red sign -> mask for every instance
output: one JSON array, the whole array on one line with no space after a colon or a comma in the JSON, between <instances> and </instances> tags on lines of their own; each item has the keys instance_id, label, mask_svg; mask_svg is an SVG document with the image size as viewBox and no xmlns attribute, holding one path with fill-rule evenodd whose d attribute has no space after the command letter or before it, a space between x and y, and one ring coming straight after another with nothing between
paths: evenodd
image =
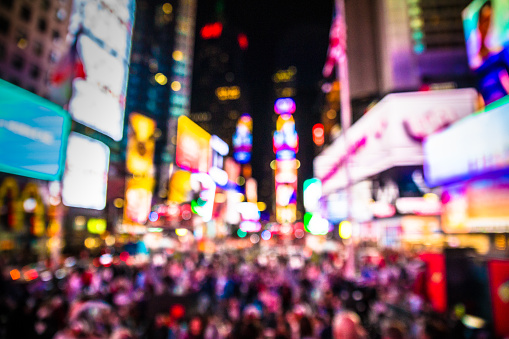
<instances>
[{"instance_id":1,"label":"red sign","mask_svg":"<svg viewBox=\"0 0 509 339\"><path fill-rule=\"evenodd\" d=\"M426 263L426 292L429 299L434 310L438 312L445 312L447 309L446 277L445 262L445 257L443 254L435 253L425 253L420 255L420 259Z\"/></svg>"},{"instance_id":2,"label":"red sign","mask_svg":"<svg viewBox=\"0 0 509 339\"><path fill-rule=\"evenodd\" d=\"M509 323L508 319L509 311L509 260L493 260L488 263L490 282L490 288L492 299L492 304L493 316L495 331L498 337L505 337L509 336Z\"/></svg>"}]
</instances>

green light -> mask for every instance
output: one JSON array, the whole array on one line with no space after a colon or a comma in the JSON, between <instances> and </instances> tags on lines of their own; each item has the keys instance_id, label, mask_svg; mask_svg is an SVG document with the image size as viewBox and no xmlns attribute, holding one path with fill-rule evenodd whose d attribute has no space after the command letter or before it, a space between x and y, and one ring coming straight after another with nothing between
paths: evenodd
<instances>
[{"instance_id":1,"label":"green light","mask_svg":"<svg viewBox=\"0 0 509 339\"><path fill-rule=\"evenodd\" d=\"M419 30L420 31L416 31L412 33L412 36L413 40L422 40L424 36L424 33L423 32Z\"/></svg>"},{"instance_id":2,"label":"green light","mask_svg":"<svg viewBox=\"0 0 509 339\"><path fill-rule=\"evenodd\" d=\"M203 207L207 202L207 201L203 199L201 197L197 199L197 202L198 206Z\"/></svg>"},{"instance_id":3,"label":"green light","mask_svg":"<svg viewBox=\"0 0 509 339\"><path fill-rule=\"evenodd\" d=\"M200 206L198 204L195 200L192 200L191 203L191 209L193 213L198 214L198 210Z\"/></svg>"},{"instance_id":4,"label":"green light","mask_svg":"<svg viewBox=\"0 0 509 339\"><path fill-rule=\"evenodd\" d=\"M313 215L311 214L313 213L308 212L307 211L304 215L303 221L305 226L309 226L308 225Z\"/></svg>"},{"instance_id":5,"label":"green light","mask_svg":"<svg viewBox=\"0 0 509 339\"><path fill-rule=\"evenodd\" d=\"M247 232L242 231L244 230L239 229L237 230L237 234L240 238L244 238L247 234Z\"/></svg>"},{"instance_id":6,"label":"green light","mask_svg":"<svg viewBox=\"0 0 509 339\"><path fill-rule=\"evenodd\" d=\"M424 52L425 48L424 44L420 43L416 43L418 44L414 45L414 52L417 54L422 54Z\"/></svg>"}]
</instances>

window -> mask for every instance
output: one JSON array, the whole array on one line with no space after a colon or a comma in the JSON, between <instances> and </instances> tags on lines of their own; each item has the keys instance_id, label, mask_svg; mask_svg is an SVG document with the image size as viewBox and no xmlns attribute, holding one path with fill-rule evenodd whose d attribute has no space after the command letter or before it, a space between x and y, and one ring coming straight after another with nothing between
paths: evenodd
<instances>
[{"instance_id":1,"label":"window","mask_svg":"<svg viewBox=\"0 0 509 339\"><path fill-rule=\"evenodd\" d=\"M60 40L60 34L57 30L53 30L52 34L52 38L54 43L58 43Z\"/></svg>"},{"instance_id":2,"label":"window","mask_svg":"<svg viewBox=\"0 0 509 339\"><path fill-rule=\"evenodd\" d=\"M0 5L5 8L10 9L12 8L14 0L0 0Z\"/></svg>"},{"instance_id":3,"label":"window","mask_svg":"<svg viewBox=\"0 0 509 339\"><path fill-rule=\"evenodd\" d=\"M38 43L37 41L33 43L33 51L34 55L39 56L41 56L43 52L43 46L39 41Z\"/></svg>"},{"instance_id":4,"label":"window","mask_svg":"<svg viewBox=\"0 0 509 339\"><path fill-rule=\"evenodd\" d=\"M50 7L50 1L48 0L42 0L41 3L41 9L44 10L48 10Z\"/></svg>"},{"instance_id":5,"label":"window","mask_svg":"<svg viewBox=\"0 0 509 339\"><path fill-rule=\"evenodd\" d=\"M43 18L39 18L37 26L39 31L42 32L46 32L47 28L47 23L45 19Z\"/></svg>"},{"instance_id":6,"label":"window","mask_svg":"<svg viewBox=\"0 0 509 339\"><path fill-rule=\"evenodd\" d=\"M36 80L37 79L40 77L40 69L39 67L35 65L31 65L30 69L29 74L31 78Z\"/></svg>"},{"instance_id":7,"label":"window","mask_svg":"<svg viewBox=\"0 0 509 339\"><path fill-rule=\"evenodd\" d=\"M22 57L18 55L14 55L12 59L12 66L16 69L21 71L23 69L25 62L25 61Z\"/></svg>"},{"instance_id":8,"label":"window","mask_svg":"<svg viewBox=\"0 0 509 339\"><path fill-rule=\"evenodd\" d=\"M0 34L7 35L9 31L10 23L8 19L3 17L4 16L0 16Z\"/></svg>"},{"instance_id":9,"label":"window","mask_svg":"<svg viewBox=\"0 0 509 339\"><path fill-rule=\"evenodd\" d=\"M23 6L21 9L20 13L20 17L22 20L27 22L30 21L32 12L30 8L26 6Z\"/></svg>"},{"instance_id":10,"label":"window","mask_svg":"<svg viewBox=\"0 0 509 339\"><path fill-rule=\"evenodd\" d=\"M5 60L6 54L6 49L4 44L0 43L0 61L1 61Z\"/></svg>"},{"instance_id":11,"label":"window","mask_svg":"<svg viewBox=\"0 0 509 339\"><path fill-rule=\"evenodd\" d=\"M57 54L53 51L52 51L49 56L49 60L52 64L56 63L58 58Z\"/></svg>"}]
</instances>

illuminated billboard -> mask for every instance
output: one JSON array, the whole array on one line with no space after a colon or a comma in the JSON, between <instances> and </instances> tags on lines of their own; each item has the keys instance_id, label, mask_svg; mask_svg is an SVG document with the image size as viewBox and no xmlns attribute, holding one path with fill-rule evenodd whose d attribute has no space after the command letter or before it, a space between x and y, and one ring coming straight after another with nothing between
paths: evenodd
<instances>
[{"instance_id":1,"label":"illuminated billboard","mask_svg":"<svg viewBox=\"0 0 509 339\"><path fill-rule=\"evenodd\" d=\"M276 159L292 159L298 151L298 147L299 139L297 133L295 129L295 121L292 115L287 114L283 114L278 117L276 130L273 137L273 150L276 155Z\"/></svg>"},{"instance_id":2,"label":"illuminated billboard","mask_svg":"<svg viewBox=\"0 0 509 339\"><path fill-rule=\"evenodd\" d=\"M72 75L72 95L69 102L69 111L75 120L99 131L118 141L122 139L124 117L125 101L135 4L134 0L107 1L91 0L75 0L70 18L68 40L70 59L75 65L69 68L81 70ZM52 79L55 85L59 85L57 79Z\"/></svg>"},{"instance_id":3,"label":"illuminated billboard","mask_svg":"<svg viewBox=\"0 0 509 339\"><path fill-rule=\"evenodd\" d=\"M62 108L38 96L0 79L0 100L2 104L0 110L0 157L0 171L45 180L59 180L64 169L65 155L65 149L70 128L70 117Z\"/></svg>"},{"instance_id":4,"label":"illuminated billboard","mask_svg":"<svg viewBox=\"0 0 509 339\"><path fill-rule=\"evenodd\" d=\"M153 161L155 149L155 141L154 134L156 127L155 121L143 115L136 113L131 113L129 117L129 126L127 150L126 162L127 170L131 173L146 176L152 176L154 171L153 166Z\"/></svg>"},{"instance_id":5,"label":"illuminated billboard","mask_svg":"<svg viewBox=\"0 0 509 339\"><path fill-rule=\"evenodd\" d=\"M509 175L490 178L473 180L462 184L446 187L442 195L442 201L443 205L441 222L444 233L466 233L471 232L475 233L486 232L490 233L505 232L509 231L509 185Z\"/></svg>"},{"instance_id":6,"label":"illuminated billboard","mask_svg":"<svg viewBox=\"0 0 509 339\"><path fill-rule=\"evenodd\" d=\"M238 121L236 131L233 137L234 154L234 158L238 163L243 164L249 163L251 159L252 141L252 130L253 128L251 115L247 114L243 114Z\"/></svg>"},{"instance_id":7,"label":"illuminated billboard","mask_svg":"<svg viewBox=\"0 0 509 339\"><path fill-rule=\"evenodd\" d=\"M502 51L509 41L509 2L502 0L474 0L466 7L462 13L467 52L471 69L477 69L490 57L497 54Z\"/></svg>"},{"instance_id":8,"label":"illuminated billboard","mask_svg":"<svg viewBox=\"0 0 509 339\"><path fill-rule=\"evenodd\" d=\"M176 157L176 162L179 167L194 172L198 172L207 173L211 165L211 152L210 143L211 135L204 130L186 116L178 117Z\"/></svg>"},{"instance_id":9,"label":"illuminated billboard","mask_svg":"<svg viewBox=\"0 0 509 339\"><path fill-rule=\"evenodd\" d=\"M126 185L124 215L124 223L131 224L143 224L147 222L151 209L154 181L153 177L135 177L126 179Z\"/></svg>"},{"instance_id":10,"label":"illuminated billboard","mask_svg":"<svg viewBox=\"0 0 509 339\"><path fill-rule=\"evenodd\" d=\"M107 181L108 175L110 150L106 145L101 142L77 133L72 132L69 137L67 153L66 167L63 178L62 201L67 206L93 209L100 210L104 209L106 202Z\"/></svg>"},{"instance_id":11,"label":"illuminated billboard","mask_svg":"<svg viewBox=\"0 0 509 339\"><path fill-rule=\"evenodd\" d=\"M509 155L506 148L509 143L509 96L493 104L486 107L485 112L471 116L455 124L444 131L431 135L424 143L424 151L425 155L424 172L426 183L431 187L464 180L480 175L509 168Z\"/></svg>"},{"instance_id":12,"label":"illuminated billboard","mask_svg":"<svg viewBox=\"0 0 509 339\"><path fill-rule=\"evenodd\" d=\"M324 196L347 187L346 163L348 163L351 182L358 182L394 167L401 166L415 166L424 164L424 154L422 141L432 134L471 114L475 111L478 94L473 88L422 92L389 94L372 108L347 131L348 145L345 145L345 138L338 138L315 158L313 162L314 176L322 181L323 192Z\"/></svg>"}]
</instances>

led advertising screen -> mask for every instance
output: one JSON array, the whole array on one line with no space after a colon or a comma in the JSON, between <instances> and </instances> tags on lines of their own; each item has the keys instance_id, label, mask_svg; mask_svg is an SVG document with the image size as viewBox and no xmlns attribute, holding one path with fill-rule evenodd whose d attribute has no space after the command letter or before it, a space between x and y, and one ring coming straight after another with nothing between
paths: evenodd
<instances>
[{"instance_id":1,"label":"led advertising screen","mask_svg":"<svg viewBox=\"0 0 509 339\"><path fill-rule=\"evenodd\" d=\"M493 104L486 107L485 112L472 116L457 123L444 131L434 134L427 138L424 144L425 161L424 166L425 181L431 187L455 182L471 178L480 175L502 170L509 167L509 154L506 149L509 144L509 96Z\"/></svg>"},{"instance_id":2,"label":"led advertising screen","mask_svg":"<svg viewBox=\"0 0 509 339\"><path fill-rule=\"evenodd\" d=\"M145 224L148 219L152 204L152 193L154 185L154 179L150 177L134 177L126 179L126 186L124 214L124 224Z\"/></svg>"},{"instance_id":3,"label":"led advertising screen","mask_svg":"<svg viewBox=\"0 0 509 339\"><path fill-rule=\"evenodd\" d=\"M107 181L108 175L110 150L106 145L99 141L74 132L72 132L69 137L66 166L63 178L63 183L62 198L64 205L74 207L87 208L99 210L104 209L106 202Z\"/></svg>"},{"instance_id":4,"label":"led advertising screen","mask_svg":"<svg viewBox=\"0 0 509 339\"><path fill-rule=\"evenodd\" d=\"M45 180L59 180L64 168L66 143L70 130L70 117L62 108L38 96L0 79L0 100L2 104L0 108L0 146L0 171Z\"/></svg>"},{"instance_id":5,"label":"led advertising screen","mask_svg":"<svg viewBox=\"0 0 509 339\"><path fill-rule=\"evenodd\" d=\"M132 31L134 16L135 0L78 0L74 1L69 26L68 43L72 60L75 65L70 69L80 69L72 77L72 95L70 99L68 109L74 119L109 136L117 141L121 140L123 131L124 114Z\"/></svg>"},{"instance_id":6,"label":"led advertising screen","mask_svg":"<svg viewBox=\"0 0 509 339\"><path fill-rule=\"evenodd\" d=\"M346 132L348 145L345 145L345 138L339 137L313 160L314 176L322 181L324 196L347 186L347 178L346 165L348 164L351 180L357 182L373 176L388 169L399 166L413 166L422 165L424 161L424 155L422 142L430 135L471 114L475 111L478 94L474 89L465 89L442 90L423 92L389 94L373 107Z\"/></svg>"},{"instance_id":7,"label":"led advertising screen","mask_svg":"<svg viewBox=\"0 0 509 339\"><path fill-rule=\"evenodd\" d=\"M241 164L245 164L249 163L251 159L252 141L252 117L248 114L243 114L238 121L236 131L233 137L234 154L234 158L237 162Z\"/></svg>"},{"instance_id":8,"label":"led advertising screen","mask_svg":"<svg viewBox=\"0 0 509 339\"><path fill-rule=\"evenodd\" d=\"M153 161L155 149L155 139L154 134L156 127L155 121L143 115L136 113L131 113L129 117L129 126L127 152L126 165L129 172L134 174L146 176L152 176L154 170Z\"/></svg>"},{"instance_id":9,"label":"led advertising screen","mask_svg":"<svg viewBox=\"0 0 509 339\"><path fill-rule=\"evenodd\" d=\"M210 143L211 135L204 130L185 115L178 118L176 154L176 164L181 168L193 172L198 172L207 173L211 165L211 150Z\"/></svg>"},{"instance_id":10,"label":"led advertising screen","mask_svg":"<svg viewBox=\"0 0 509 339\"><path fill-rule=\"evenodd\" d=\"M509 231L509 175L505 175L500 177L473 180L463 184L459 184L451 186L445 188L442 194L442 201L443 205L442 214L442 226L445 233L467 233L471 232L475 233L484 232L492 233Z\"/></svg>"},{"instance_id":11,"label":"led advertising screen","mask_svg":"<svg viewBox=\"0 0 509 339\"><path fill-rule=\"evenodd\" d=\"M467 51L470 67L473 69L477 69L491 56L500 52L506 47L509 42L509 2L505 0L475 0L462 12Z\"/></svg>"}]
</instances>

